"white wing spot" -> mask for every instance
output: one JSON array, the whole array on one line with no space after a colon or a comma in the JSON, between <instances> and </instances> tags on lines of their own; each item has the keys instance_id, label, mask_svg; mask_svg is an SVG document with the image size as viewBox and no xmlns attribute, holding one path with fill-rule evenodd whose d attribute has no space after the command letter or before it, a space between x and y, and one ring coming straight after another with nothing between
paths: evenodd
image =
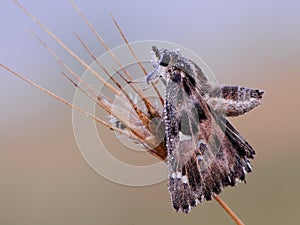
<instances>
[{"instance_id":1,"label":"white wing spot","mask_svg":"<svg viewBox=\"0 0 300 225\"><path fill-rule=\"evenodd\" d=\"M188 179L186 175L185 175L181 177L181 181L184 183L188 183Z\"/></svg>"},{"instance_id":2,"label":"white wing spot","mask_svg":"<svg viewBox=\"0 0 300 225\"><path fill-rule=\"evenodd\" d=\"M230 183L232 182L230 176L227 176L228 179Z\"/></svg>"},{"instance_id":3,"label":"white wing spot","mask_svg":"<svg viewBox=\"0 0 300 225\"><path fill-rule=\"evenodd\" d=\"M242 167L244 174L247 174L247 172L245 168L246 167Z\"/></svg>"},{"instance_id":4,"label":"white wing spot","mask_svg":"<svg viewBox=\"0 0 300 225\"><path fill-rule=\"evenodd\" d=\"M179 132L179 140L182 141L188 141L192 140L192 137L190 135L186 135L181 132Z\"/></svg>"},{"instance_id":5,"label":"white wing spot","mask_svg":"<svg viewBox=\"0 0 300 225\"><path fill-rule=\"evenodd\" d=\"M171 177L173 179L175 179L176 175L176 173L174 172L172 172Z\"/></svg>"},{"instance_id":6,"label":"white wing spot","mask_svg":"<svg viewBox=\"0 0 300 225\"><path fill-rule=\"evenodd\" d=\"M252 171L252 167L250 163L248 161L247 164L251 171Z\"/></svg>"},{"instance_id":7,"label":"white wing spot","mask_svg":"<svg viewBox=\"0 0 300 225\"><path fill-rule=\"evenodd\" d=\"M176 177L180 179L182 176L181 172L176 172Z\"/></svg>"}]
</instances>

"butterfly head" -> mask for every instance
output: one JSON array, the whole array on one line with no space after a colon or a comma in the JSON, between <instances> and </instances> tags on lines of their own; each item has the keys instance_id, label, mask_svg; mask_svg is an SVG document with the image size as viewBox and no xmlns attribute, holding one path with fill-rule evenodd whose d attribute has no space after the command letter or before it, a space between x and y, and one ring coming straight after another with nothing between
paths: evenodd
<instances>
[{"instance_id":1,"label":"butterfly head","mask_svg":"<svg viewBox=\"0 0 300 225\"><path fill-rule=\"evenodd\" d=\"M146 78L146 80L148 84L160 78L164 79L164 76L169 68L174 67L179 68L184 66L186 59L182 57L179 51L180 50L171 50L164 48L158 48L155 46L153 46L152 49L153 58L152 62L154 69Z\"/></svg>"}]
</instances>

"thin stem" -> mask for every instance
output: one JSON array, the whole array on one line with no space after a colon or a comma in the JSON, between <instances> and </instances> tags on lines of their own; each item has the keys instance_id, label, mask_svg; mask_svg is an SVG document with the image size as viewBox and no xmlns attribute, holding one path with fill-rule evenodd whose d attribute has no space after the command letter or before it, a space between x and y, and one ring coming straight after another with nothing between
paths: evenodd
<instances>
[{"instance_id":1,"label":"thin stem","mask_svg":"<svg viewBox=\"0 0 300 225\"><path fill-rule=\"evenodd\" d=\"M125 35L119 25L111 13L111 17L112 19L114 24L118 30L122 38L126 44L131 53L140 67L146 76L148 73L145 68L141 63L137 57L134 51L128 41ZM152 83L152 85L156 93L159 98L162 105L164 105L164 101L159 91L155 85L155 84Z\"/></svg>"},{"instance_id":2,"label":"thin stem","mask_svg":"<svg viewBox=\"0 0 300 225\"><path fill-rule=\"evenodd\" d=\"M98 97L96 98L92 96L79 85L70 77L66 74L63 72L62 71L62 76L66 78L76 88L89 98L90 100L94 102L100 107L110 114L111 114L111 110L110 109L107 105L103 104L103 99L102 97ZM110 100L106 98L105 97L105 101L106 101L110 104L112 104Z\"/></svg>"},{"instance_id":3,"label":"thin stem","mask_svg":"<svg viewBox=\"0 0 300 225\"><path fill-rule=\"evenodd\" d=\"M55 35L44 25L34 16L26 9L16 0L13 0L14 3L27 15L38 25L54 40L66 51L85 68L89 71L102 83L114 93L119 96L120 92L116 90L113 86L106 82L106 80L104 79L86 63L77 55L65 44Z\"/></svg>"},{"instance_id":4,"label":"thin stem","mask_svg":"<svg viewBox=\"0 0 300 225\"><path fill-rule=\"evenodd\" d=\"M50 91L43 87L32 81L20 74L14 71L8 67L2 64L0 64L0 68L1 67L9 72L15 76L19 78L36 88L47 94L61 102L70 107L84 114L99 123L109 128L110 129L115 129L110 124L102 120L90 113L89 113L81 108L71 103L59 96Z\"/></svg>"},{"instance_id":5,"label":"thin stem","mask_svg":"<svg viewBox=\"0 0 300 225\"><path fill-rule=\"evenodd\" d=\"M29 30L30 34L32 34L35 39L45 48L49 51L49 52L57 61L60 64L71 74L75 77L77 81L82 83L82 84L89 92L93 94L96 99L98 96L96 92L86 83L82 81L80 77L67 65L64 62L56 53L53 49L52 49L42 40L36 35L33 31Z\"/></svg>"},{"instance_id":6,"label":"thin stem","mask_svg":"<svg viewBox=\"0 0 300 225\"><path fill-rule=\"evenodd\" d=\"M96 37L101 44L106 50L117 64L123 72L128 78L131 82L133 80L132 77L124 67L120 61L117 57L105 42L98 32L96 30L92 24L90 23L88 19L83 13L73 0L70 0L71 3L74 8L82 18L83 20L87 25ZM148 112L155 117L156 117L158 113L156 111L155 107L152 106L152 105L148 99L144 97L140 89L136 87L135 91L136 93L144 103L146 107ZM13 0L15 1L17 0Z\"/></svg>"},{"instance_id":7,"label":"thin stem","mask_svg":"<svg viewBox=\"0 0 300 225\"><path fill-rule=\"evenodd\" d=\"M244 225L244 224L239 218L230 208L218 195L215 195L213 196L216 201L218 202L231 218L235 221L237 225Z\"/></svg>"},{"instance_id":8,"label":"thin stem","mask_svg":"<svg viewBox=\"0 0 300 225\"><path fill-rule=\"evenodd\" d=\"M120 67L130 80L132 80L132 78L130 74L125 70L116 56L110 49L106 43L105 43L103 39L99 34L94 27L89 21L88 19L76 4L73 0L70 0L70 2L73 7L82 18L83 20L91 30L94 34L98 40L105 49L108 52L118 65Z\"/></svg>"},{"instance_id":9,"label":"thin stem","mask_svg":"<svg viewBox=\"0 0 300 225\"><path fill-rule=\"evenodd\" d=\"M118 30L122 38L126 44L136 61L144 73L146 75L147 75L147 71L146 70L141 63L137 57L135 53L129 43L126 37L121 29L119 25L111 13L111 17L113 21L113 22Z\"/></svg>"},{"instance_id":10,"label":"thin stem","mask_svg":"<svg viewBox=\"0 0 300 225\"><path fill-rule=\"evenodd\" d=\"M112 76L110 75L106 69L99 61L87 46L82 40L79 36L80 35L75 34L75 35L80 42L84 48L88 53L90 56L97 64L107 75L121 91L129 102L139 117L143 122L146 127L147 127L150 121L149 120L145 114L140 110L139 110L137 106L132 100L126 92L122 87L120 83ZM120 73L116 70L114 71L118 74Z\"/></svg>"}]
</instances>

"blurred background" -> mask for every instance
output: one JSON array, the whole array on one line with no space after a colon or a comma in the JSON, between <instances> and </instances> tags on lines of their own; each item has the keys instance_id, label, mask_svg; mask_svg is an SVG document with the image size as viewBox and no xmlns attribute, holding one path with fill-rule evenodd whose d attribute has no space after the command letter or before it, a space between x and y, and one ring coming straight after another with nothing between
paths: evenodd
<instances>
[{"instance_id":1,"label":"blurred background","mask_svg":"<svg viewBox=\"0 0 300 225\"><path fill-rule=\"evenodd\" d=\"M202 57L210 67L221 84L238 85L266 90L264 104L246 115L230 120L256 150L257 155L253 163L254 173L247 176L247 184L241 184L234 188L225 189L221 196L246 224L299 224L299 168L300 147L298 130L300 107L299 95L300 49L300 2L296 1L199 1L178 2L172 1L112 1L78 0L77 3L110 47L115 47L123 43L110 18L110 12L115 16L129 40L134 41L154 39L175 42L192 50ZM73 135L71 109L9 74L5 70L0 71L0 224L12 225L63 224L77 225L86 224L235 224L215 201L200 205L188 215L178 214L171 207L166 182L144 187L129 187L116 184L101 177L88 166L79 152ZM32 30L52 47L79 75L85 71L59 47L11 1L3 0L0 4L0 24L2 32L0 38L0 62L12 68L68 100L72 100L74 89L59 73L63 70L50 55L32 36L26 29ZM94 46L95 54L99 56L105 52L67 0L37 1L28 1L22 0L21 3L37 17L64 42L88 62L91 62L74 36L74 32L78 33L90 46ZM122 146L117 143L111 147L122 151Z\"/></svg>"}]
</instances>

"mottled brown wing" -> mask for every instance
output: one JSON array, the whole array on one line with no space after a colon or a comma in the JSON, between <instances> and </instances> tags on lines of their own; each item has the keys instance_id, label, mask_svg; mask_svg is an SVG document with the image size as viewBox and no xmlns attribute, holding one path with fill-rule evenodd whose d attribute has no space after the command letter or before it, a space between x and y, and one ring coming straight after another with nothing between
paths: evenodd
<instances>
[{"instance_id":1,"label":"mottled brown wing","mask_svg":"<svg viewBox=\"0 0 300 225\"><path fill-rule=\"evenodd\" d=\"M169 71L166 87L165 108L166 139L168 154L168 182L172 204L176 211L180 211L187 213L200 202L212 199L213 194L219 194L223 187L235 185L237 181L244 181L246 173L251 172L251 167L249 159L253 159L255 152L245 140L233 127L227 120L210 108L201 95L201 86L197 86L195 79L177 68L172 67Z\"/></svg>"},{"instance_id":2,"label":"mottled brown wing","mask_svg":"<svg viewBox=\"0 0 300 225\"><path fill-rule=\"evenodd\" d=\"M206 101L213 110L228 117L233 117L245 114L259 105L262 104L262 98L265 91L243 87L235 86L224 86L216 92L209 93L205 99Z\"/></svg>"}]
</instances>

